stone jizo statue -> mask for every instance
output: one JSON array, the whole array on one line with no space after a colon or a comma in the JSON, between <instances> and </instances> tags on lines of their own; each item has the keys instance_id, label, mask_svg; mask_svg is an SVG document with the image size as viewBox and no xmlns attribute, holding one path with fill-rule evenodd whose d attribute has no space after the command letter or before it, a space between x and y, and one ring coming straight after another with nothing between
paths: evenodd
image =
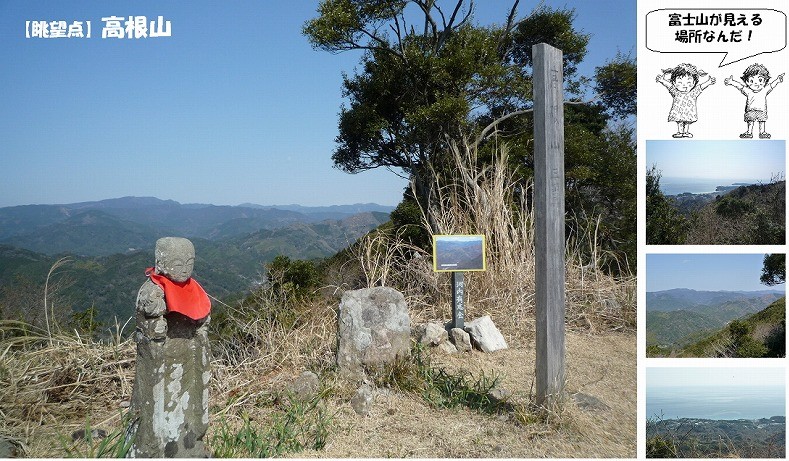
<instances>
[{"instance_id":1,"label":"stone jizo statue","mask_svg":"<svg viewBox=\"0 0 789 461\"><path fill-rule=\"evenodd\" d=\"M195 255L193 244L185 238L166 237L156 241L155 266L146 270L147 279L140 288L136 303L136 330L137 356L134 386L130 408L131 416L129 435L134 439L128 456L150 458L173 457L205 457L209 455L203 441L208 425L208 392L210 377L210 352L207 334L211 306L209 297L197 281L191 278Z\"/></svg>"}]
</instances>

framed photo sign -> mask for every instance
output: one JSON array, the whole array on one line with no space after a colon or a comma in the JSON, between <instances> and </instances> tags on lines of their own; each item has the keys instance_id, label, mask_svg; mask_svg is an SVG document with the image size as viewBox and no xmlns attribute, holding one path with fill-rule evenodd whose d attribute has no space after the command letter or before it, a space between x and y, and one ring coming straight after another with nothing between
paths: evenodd
<instances>
[{"instance_id":1,"label":"framed photo sign","mask_svg":"<svg viewBox=\"0 0 789 461\"><path fill-rule=\"evenodd\" d=\"M485 235L433 235L433 257L434 271L439 272L478 271L483 271L486 269L485 246Z\"/></svg>"}]
</instances>

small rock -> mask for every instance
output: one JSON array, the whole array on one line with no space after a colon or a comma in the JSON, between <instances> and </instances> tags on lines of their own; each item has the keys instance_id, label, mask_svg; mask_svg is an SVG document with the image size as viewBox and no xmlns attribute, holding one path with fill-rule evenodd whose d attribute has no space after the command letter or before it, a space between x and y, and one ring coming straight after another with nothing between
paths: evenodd
<instances>
[{"instance_id":1,"label":"small rock","mask_svg":"<svg viewBox=\"0 0 789 461\"><path fill-rule=\"evenodd\" d=\"M622 308L621 304L614 298L606 298L601 300L601 304L604 310L617 313L621 312Z\"/></svg>"},{"instance_id":2,"label":"small rock","mask_svg":"<svg viewBox=\"0 0 789 461\"><path fill-rule=\"evenodd\" d=\"M442 323L430 322L420 328L421 335L419 341L421 344L435 346L440 345L448 339L448 334Z\"/></svg>"},{"instance_id":3,"label":"small rock","mask_svg":"<svg viewBox=\"0 0 789 461\"><path fill-rule=\"evenodd\" d=\"M358 388L354 396L351 400L351 406L358 415L363 416L368 416L374 401L374 396L372 388L366 384Z\"/></svg>"},{"instance_id":4,"label":"small rock","mask_svg":"<svg viewBox=\"0 0 789 461\"><path fill-rule=\"evenodd\" d=\"M488 397L495 402L504 402L508 400L512 396L512 392L506 389L496 387L488 392Z\"/></svg>"},{"instance_id":5,"label":"small rock","mask_svg":"<svg viewBox=\"0 0 789 461\"><path fill-rule=\"evenodd\" d=\"M465 352L472 350L470 335L464 330L460 328L452 328L449 333L451 339L458 351Z\"/></svg>"},{"instance_id":6,"label":"small rock","mask_svg":"<svg viewBox=\"0 0 789 461\"><path fill-rule=\"evenodd\" d=\"M596 397L587 394L579 393L581 392L573 394L572 393L572 397L578 406L580 408L587 411L605 411L611 408L606 404Z\"/></svg>"},{"instance_id":7,"label":"small rock","mask_svg":"<svg viewBox=\"0 0 789 461\"><path fill-rule=\"evenodd\" d=\"M470 335L477 347L484 352L494 352L500 350L507 349L508 346L502 334L495 325L490 317L486 315L467 323L465 329Z\"/></svg>"},{"instance_id":8,"label":"small rock","mask_svg":"<svg viewBox=\"0 0 789 461\"><path fill-rule=\"evenodd\" d=\"M294 398L299 401L306 402L311 400L317 396L319 391L320 385L319 377L314 373L310 371L305 371L292 383L286 387L292 398Z\"/></svg>"},{"instance_id":9,"label":"small rock","mask_svg":"<svg viewBox=\"0 0 789 461\"><path fill-rule=\"evenodd\" d=\"M443 341L438 345L438 349L448 354L453 354L458 352L458 350L455 345L448 341Z\"/></svg>"},{"instance_id":10,"label":"small rock","mask_svg":"<svg viewBox=\"0 0 789 461\"><path fill-rule=\"evenodd\" d=\"M25 450L22 444L16 440L4 437L5 436L0 435L0 459L11 458L20 458L25 456Z\"/></svg>"},{"instance_id":11,"label":"small rock","mask_svg":"<svg viewBox=\"0 0 789 461\"><path fill-rule=\"evenodd\" d=\"M120 402L119 407L122 408L129 408L130 404L130 401L127 400L125 401Z\"/></svg>"},{"instance_id":12,"label":"small rock","mask_svg":"<svg viewBox=\"0 0 789 461\"><path fill-rule=\"evenodd\" d=\"M107 433L104 429L93 428L90 432L90 436L92 440L96 441L107 437ZM71 435L72 440L75 441L82 439L86 439L88 435L85 429L80 429L73 432Z\"/></svg>"}]
</instances>

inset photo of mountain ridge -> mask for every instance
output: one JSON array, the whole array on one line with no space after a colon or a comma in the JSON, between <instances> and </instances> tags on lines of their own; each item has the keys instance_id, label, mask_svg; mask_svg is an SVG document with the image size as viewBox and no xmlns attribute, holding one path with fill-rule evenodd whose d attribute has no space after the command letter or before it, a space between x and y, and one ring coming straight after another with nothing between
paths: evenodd
<instances>
[{"instance_id":1,"label":"inset photo of mountain ridge","mask_svg":"<svg viewBox=\"0 0 789 461\"><path fill-rule=\"evenodd\" d=\"M646 326L646 357L749 358L774 358L785 357L785 254L647 254Z\"/></svg>"}]
</instances>

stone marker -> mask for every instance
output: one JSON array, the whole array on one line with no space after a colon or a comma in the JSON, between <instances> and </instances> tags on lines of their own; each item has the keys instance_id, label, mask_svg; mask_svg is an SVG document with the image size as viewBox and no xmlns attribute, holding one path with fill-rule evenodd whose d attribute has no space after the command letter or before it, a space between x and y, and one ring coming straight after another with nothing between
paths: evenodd
<instances>
[{"instance_id":1,"label":"stone marker","mask_svg":"<svg viewBox=\"0 0 789 461\"><path fill-rule=\"evenodd\" d=\"M479 349L485 352L493 352L509 348L502 334L495 325L490 317L487 315L466 323L466 329Z\"/></svg>"},{"instance_id":2,"label":"stone marker","mask_svg":"<svg viewBox=\"0 0 789 461\"><path fill-rule=\"evenodd\" d=\"M208 425L208 392L210 376L209 360L210 354L207 332L210 315L210 300L200 285L191 277L195 256L193 244L185 238L166 237L156 241L155 258L156 266L145 271L148 278L139 290L136 305L136 332L137 354L134 387L130 407L131 421L128 434L134 440L127 456L151 458L172 457L205 457L209 455L203 441Z\"/></svg>"},{"instance_id":3,"label":"stone marker","mask_svg":"<svg viewBox=\"0 0 789 461\"><path fill-rule=\"evenodd\" d=\"M392 362L398 357L404 357L410 353L411 336L410 320L404 297L400 292L388 287L375 287L357 290L347 291L343 294L339 307L338 344L337 362L341 373L347 377L356 379L363 377L363 366L374 366Z\"/></svg>"}]
</instances>

